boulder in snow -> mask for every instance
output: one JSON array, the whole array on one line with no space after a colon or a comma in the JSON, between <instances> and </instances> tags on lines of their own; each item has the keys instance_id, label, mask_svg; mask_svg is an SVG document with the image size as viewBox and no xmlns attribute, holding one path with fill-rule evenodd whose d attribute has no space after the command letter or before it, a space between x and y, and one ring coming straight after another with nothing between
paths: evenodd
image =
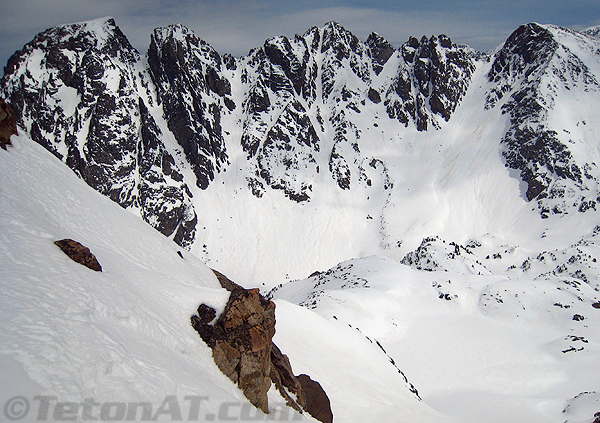
<instances>
[{"instance_id":1,"label":"boulder in snow","mask_svg":"<svg viewBox=\"0 0 600 423\"><path fill-rule=\"evenodd\" d=\"M78 242L71 239L63 239L55 242L55 244L68 256L74 261L87 267L95 271L102 271L102 268L95 256L91 253L89 249Z\"/></svg>"}]
</instances>

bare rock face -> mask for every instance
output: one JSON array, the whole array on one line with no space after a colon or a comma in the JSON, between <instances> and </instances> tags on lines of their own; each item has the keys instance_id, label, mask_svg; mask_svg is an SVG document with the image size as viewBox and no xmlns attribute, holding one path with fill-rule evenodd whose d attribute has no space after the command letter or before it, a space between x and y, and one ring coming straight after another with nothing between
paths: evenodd
<instances>
[{"instance_id":1,"label":"bare rock face","mask_svg":"<svg viewBox=\"0 0 600 423\"><path fill-rule=\"evenodd\" d=\"M199 307L197 316L192 316L192 325L199 333L202 338L213 350L213 357L220 370L238 385L250 402L264 412L268 413L267 393L271 385L271 356L272 338L275 332L275 304L265 299L260 294L258 289L247 290L231 283L231 294L223 313L212 326L208 324L215 317L214 310L204 304Z\"/></svg>"},{"instance_id":2,"label":"bare rock face","mask_svg":"<svg viewBox=\"0 0 600 423\"><path fill-rule=\"evenodd\" d=\"M221 371L237 384L251 403L265 413L269 413L267 393L273 382L289 406L301 413L305 410L318 419L325 415L323 422L331 422L333 417L327 396L318 383L303 375L309 382L302 383L298 377L294 376L289 360L272 341L275 331L275 304L262 296L257 289L245 289L215 270L218 279L222 286L231 292L229 299L223 312L213 324L216 317L215 310L203 303L198 309L198 314L191 317L191 323L206 344L212 348L214 361ZM305 398L310 399L310 408Z\"/></svg>"},{"instance_id":3,"label":"bare rock face","mask_svg":"<svg viewBox=\"0 0 600 423\"><path fill-rule=\"evenodd\" d=\"M181 148L196 178L195 184L202 189L206 189L215 176L227 163L227 156L221 124L222 113L226 113L235 104L231 98L231 85L222 72L223 64L220 55L210 46L182 25L172 25L167 27L155 29L148 52L149 71L156 88L159 101L162 105L167 124Z\"/></svg>"},{"instance_id":4,"label":"bare rock face","mask_svg":"<svg viewBox=\"0 0 600 423\"><path fill-rule=\"evenodd\" d=\"M330 405L330 402L325 392L319 383L313 380L308 375L302 374L297 377L297 379L301 385L305 397L306 405L305 409L308 413L318 420L324 423L333 423L333 416Z\"/></svg>"},{"instance_id":5,"label":"bare rock face","mask_svg":"<svg viewBox=\"0 0 600 423\"><path fill-rule=\"evenodd\" d=\"M272 367L270 375L271 379L282 396L286 400L286 404L301 413L303 409L308 411L302 386L296 376L294 376L288 357L280 351L278 347L273 342L271 355ZM291 397L289 393L296 395L296 401Z\"/></svg>"},{"instance_id":6,"label":"bare rock face","mask_svg":"<svg viewBox=\"0 0 600 423\"><path fill-rule=\"evenodd\" d=\"M370 51L370 55L373 61L373 69L378 76L380 74L385 64L394 53L394 47L386 40L378 34L374 32L369 35L367 39L366 44Z\"/></svg>"},{"instance_id":7,"label":"bare rock face","mask_svg":"<svg viewBox=\"0 0 600 423\"><path fill-rule=\"evenodd\" d=\"M414 37L410 37L408 41L401 46L400 51L402 59L400 63L393 83L385 96L388 115L406 126L412 121L418 131L426 131L431 128L440 129L438 116L447 122L467 90L471 80L472 75L475 70L475 60L470 57L466 48L455 44L444 34L438 36L422 37L420 41Z\"/></svg>"},{"instance_id":8,"label":"bare rock face","mask_svg":"<svg viewBox=\"0 0 600 423\"><path fill-rule=\"evenodd\" d=\"M0 98L0 147L5 150L7 149L7 145L11 145L10 137L17 134L17 129L16 122L14 117L13 112L9 105L3 100L5 99Z\"/></svg>"},{"instance_id":9,"label":"bare rock face","mask_svg":"<svg viewBox=\"0 0 600 423\"><path fill-rule=\"evenodd\" d=\"M91 253L89 249L78 242L71 239L63 239L55 242L55 244L68 256L74 261L87 267L95 271L102 271L102 268L95 256Z\"/></svg>"},{"instance_id":10,"label":"bare rock face","mask_svg":"<svg viewBox=\"0 0 600 423\"><path fill-rule=\"evenodd\" d=\"M236 290L232 292L226 308L227 312L222 315L215 326L213 354L216 363L229 378L237 383L251 403L264 412L268 413L267 393L271 385L270 375L271 371L271 340L275 332L275 305L261 296L258 289L251 290Z\"/></svg>"}]
</instances>

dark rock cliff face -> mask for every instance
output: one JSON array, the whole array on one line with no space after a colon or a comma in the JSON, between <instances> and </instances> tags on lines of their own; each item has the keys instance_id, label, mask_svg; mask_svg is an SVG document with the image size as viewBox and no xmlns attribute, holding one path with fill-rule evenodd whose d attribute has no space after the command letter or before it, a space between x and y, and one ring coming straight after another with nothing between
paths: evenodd
<instances>
[{"instance_id":1,"label":"dark rock cliff face","mask_svg":"<svg viewBox=\"0 0 600 423\"><path fill-rule=\"evenodd\" d=\"M185 247L192 244L195 237L197 218L196 213L191 203L192 195L184 181L182 175L176 165L172 156L167 150L161 140L161 132L142 100L140 98L139 105L141 124L137 152L138 173L141 177L138 183L138 196L137 200L142 218L151 224L162 233L169 236L173 236L173 240L178 244Z\"/></svg>"},{"instance_id":2,"label":"dark rock cliff face","mask_svg":"<svg viewBox=\"0 0 600 423\"><path fill-rule=\"evenodd\" d=\"M139 210L141 217L165 235L173 236L180 245L187 246L193 242L196 215L191 203L191 195L171 155L162 143L162 134L148 109L149 96L142 97L139 92L147 83L136 69L139 57L112 19L60 26L41 33L31 42L10 58L2 83L2 92L14 107L19 124L28 130L32 138L64 162L92 187L124 207Z\"/></svg>"},{"instance_id":3,"label":"dark rock cliff face","mask_svg":"<svg viewBox=\"0 0 600 423\"><path fill-rule=\"evenodd\" d=\"M149 67L168 126L181 147L196 176L196 186L206 189L216 174L228 160L223 138L223 130L221 126L221 113L234 102L230 99L231 89L229 81L220 75L223 66L221 58L215 50L180 24L168 27L156 29L152 35L148 56Z\"/></svg>"},{"instance_id":4,"label":"dark rock cliff face","mask_svg":"<svg viewBox=\"0 0 600 423\"><path fill-rule=\"evenodd\" d=\"M307 67L309 59L309 51L305 41L302 37L298 36L293 40L294 48L300 46L301 53L297 54L293 49L292 44L287 37L279 37L270 39L265 42L263 49L265 56L271 64L280 68L283 72L288 81L282 80L279 81L275 80L271 87L275 89L280 88L292 89L297 94L305 98L309 98L310 92L309 87L306 86L307 78ZM282 83L282 87L277 87L278 82Z\"/></svg>"},{"instance_id":5,"label":"dark rock cliff face","mask_svg":"<svg viewBox=\"0 0 600 423\"><path fill-rule=\"evenodd\" d=\"M510 126L502 140L503 148L502 154L506 161L506 166L518 171L527 188L524 194L528 201L536 200L542 216L546 217L552 213L563 213L573 206L580 211L595 210L599 201L597 190L589 190L589 185L596 185L596 179L589 171L597 167L597 163L577 163L569 145L560 140L556 129L549 126L548 117L555 104L558 91L562 88L568 91L582 85L586 91L600 91L600 85L585 64L566 47L558 43L550 30L536 24L528 24L520 27L510 36L496 56L487 77L494 85L487 95L486 107L491 108L502 102L502 111L510 116ZM569 199L568 191L573 187L582 194Z\"/></svg>"},{"instance_id":6,"label":"dark rock cliff face","mask_svg":"<svg viewBox=\"0 0 600 423\"><path fill-rule=\"evenodd\" d=\"M214 361L222 372L238 385L250 402L265 413L269 413L267 394L273 382L286 401L287 405L302 413L303 409L323 423L333 422L333 417L328 398L318 382L313 381L308 375L294 376L289 360L272 341L275 330L275 304L261 295L258 289L248 290L233 282L219 272L214 271L222 287L232 292L223 312L213 324L216 317L215 310L204 304L199 306L197 315L191 316L191 323L206 344L212 349Z\"/></svg>"},{"instance_id":7,"label":"dark rock cliff face","mask_svg":"<svg viewBox=\"0 0 600 423\"><path fill-rule=\"evenodd\" d=\"M266 186L273 189L282 190L287 197L298 202L309 201L312 188L311 180L320 172L314 156L320 149L320 140L303 103L307 99L312 99L316 91L310 67L310 56L305 40L299 37L291 41L285 37L278 37L267 40L263 47L252 52L245 62L246 66L242 72L242 81L250 86L243 103L242 108L246 116L244 120L241 142L244 150L247 154L254 176L248 179L248 184L256 195L261 197ZM279 116L272 122L274 115Z\"/></svg>"},{"instance_id":8,"label":"dark rock cliff face","mask_svg":"<svg viewBox=\"0 0 600 423\"><path fill-rule=\"evenodd\" d=\"M366 41L366 45L368 46L373 63L373 68L374 72L378 75L380 74L384 66L392 55L395 50L389 42L379 35L375 33L371 33Z\"/></svg>"},{"instance_id":9,"label":"dark rock cliff face","mask_svg":"<svg viewBox=\"0 0 600 423\"><path fill-rule=\"evenodd\" d=\"M475 68L475 61L467 52L465 48L457 46L445 35L429 38L423 37L420 41L413 37L399 48L402 59L394 81L387 93L386 104L389 116L397 119L406 126L410 121L415 124L418 131L427 131L431 126L439 127L435 116L441 116L445 122L449 120L468 87Z\"/></svg>"}]
</instances>

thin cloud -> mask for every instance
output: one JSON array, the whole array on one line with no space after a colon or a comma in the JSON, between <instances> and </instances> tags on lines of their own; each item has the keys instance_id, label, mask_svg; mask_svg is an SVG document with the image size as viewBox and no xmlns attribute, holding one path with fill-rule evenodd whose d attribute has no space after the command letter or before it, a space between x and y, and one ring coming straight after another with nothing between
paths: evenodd
<instances>
[{"instance_id":1,"label":"thin cloud","mask_svg":"<svg viewBox=\"0 0 600 423\"><path fill-rule=\"evenodd\" d=\"M146 51L154 28L182 22L221 53L228 53L238 56L247 54L250 49L262 45L267 38L279 35L293 37L296 33L302 34L312 26L321 26L328 21L336 20L364 41L370 32L377 32L398 48L410 35L418 37L444 33L454 41L484 51L494 47L504 41L509 34L521 24L533 21L568 26L579 30L600 23L600 3L596 0L578 0L566 3L558 0L535 0L524 2L482 0L474 6L472 1L460 0L441 2L431 0L409 1L357 0L342 2L338 0L309 0L302 2L291 2L268 0L152 0L141 2L137 0L22 0L0 3L0 61L6 63L9 55L29 41L39 32L56 25L98 18L104 16L113 16L132 44L142 53Z\"/></svg>"}]
</instances>

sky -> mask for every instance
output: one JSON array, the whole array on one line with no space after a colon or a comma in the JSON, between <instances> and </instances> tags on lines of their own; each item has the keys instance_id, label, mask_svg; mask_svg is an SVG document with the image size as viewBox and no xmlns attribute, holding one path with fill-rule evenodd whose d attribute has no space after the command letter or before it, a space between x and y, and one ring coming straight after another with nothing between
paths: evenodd
<instances>
[{"instance_id":1,"label":"sky","mask_svg":"<svg viewBox=\"0 0 600 423\"><path fill-rule=\"evenodd\" d=\"M519 25L531 22L555 24L579 30L600 24L600 0L533 0L525 1L485 0L476 2L464 0L437 1L429 0L352 0L348 1L330 0L286 1L262 0L24 0L9 1L1 0L0 5L0 62L5 66L11 54L33 39L36 34L56 25L84 21L111 15L136 49L145 54L153 28L178 23L185 25L210 44L221 54L228 53L238 56L247 54L250 49L262 45L267 38L280 35L291 36L305 33L311 26L320 26L334 19L364 41L371 32L377 32L398 48L411 35L416 37L446 34L456 43L467 45L484 52L503 42Z\"/></svg>"}]
</instances>

